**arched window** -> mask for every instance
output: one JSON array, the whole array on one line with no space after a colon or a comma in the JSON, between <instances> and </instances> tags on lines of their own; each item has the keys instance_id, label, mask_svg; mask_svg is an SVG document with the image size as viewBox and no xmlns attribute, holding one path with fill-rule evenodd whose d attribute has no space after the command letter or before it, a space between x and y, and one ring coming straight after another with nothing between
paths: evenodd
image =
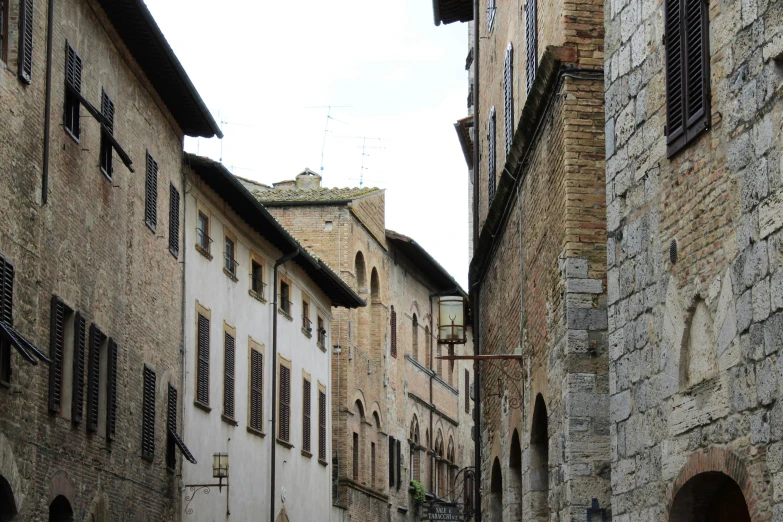
<instances>
[{"instance_id":1,"label":"arched window","mask_svg":"<svg viewBox=\"0 0 783 522\"><path fill-rule=\"evenodd\" d=\"M696 475L686 482L678 491L673 502L669 517L669 522L751 522L749 511L743 492L737 483L730 477L720 472L707 472Z\"/></svg>"},{"instance_id":2,"label":"arched window","mask_svg":"<svg viewBox=\"0 0 783 522\"><path fill-rule=\"evenodd\" d=\"M0 474L0 522L10 522L17 513L17 510L15 500L12 489L9 482Z\"/></svg>"},{"instance_id":3,"label":"arched window","mask_svg":"<svg viewBox=\"0 0 783 522\"><path fill-rule=\"evenodd\" d=\"M416 315L414 312L412 319L412 348L413 358L418 361L418 320Z\"/></svg>"},{"instance_id":4,"label":"arched window","mask_svg":"<svg viewBox=\"0 0 783 522\"><path fill-rule=\"evenodd\" d=\"M445 497L445 473L446 464L444 460L445 455L444 454L443 439L442 432L439 430L437 434L436 440L434 448L436 458L434 467L435 477L434 476L435 494L439 497Z\"/></svg>"},{"instance_id":5,"label":"arched window","mask_svg":"<svg viewBox=\"0 0 783 522\"><path fill-rule=\"evenodd\" d=\"M362 463L364 459L364 453L362 445L366 439L365 432L365 413L361 402L358 400L354 402L353 417L351 424L352 430L351 463L351 478L356 481L361 481L364 470Z\"/></svg>"},{"instance_id":6,"label":"arched window","mask_svg":"<svg viewBox=\"0 0 783 522\"><path fill-rule=\"evenodd\" d=\"M74 513L70 503L64 495L58 495L52 502L49 507L49 522L74 522Z\"/></svg>"},{"instance_id":7,"label":"arched window","mask_svg":"<svg viewBox=\"0 0 783 522\"><path fill-rule=\"evenodd\" d=\"M502 474L499 459L496 457L493 463L491 474L490 495L490 502L491 522L502 522L503 498L503 493Z\"/></svg>"},{"instance_id":8,"label":"arched window","mask_svg":"<svg viewBox=\"0 0 783 522\"><path fill-rule=\"evenodd\" d=\"M358 251L355 257L355 272L357 285L357 289L360 291L366 287L366 270L365 266L364 257L361 251Z\"/></svg>"},{"instance_id":9,"label":"arched window","mask_svg":"<svg viewBox=\"0 0 783 522\"><path fill-rule=\"evenodd\" d=\"M509 518L512 520L521 520L522 516L522 473L521 446L518 431L515 429L512 435L511 444L509 452L509 489L508 487L509 498L508 502L509 508Z\"/></svg>"},{"instance_id":10,"label":"arched window","mask_svg":"<svg viewBox=\"0 0 783 522\"><path fill-rule=\"evenodd\" d=\"M542 394L537 394L532 422L531 437L531 475L530 479L531 495L531 504L533 519L540 522L549 521L549 507L548 503L549 481L548 442L548 419L546 406Z\"/></svg>"},{"instance_id":11,"label":"arched window","mask_svg":"<svg viewBox=\"0 0 783 522\"><path fill-rule=\"evenodd\" d=\"M425 352L425 359L424 363L427 368L432 368L432 363L430 349L430 337L429 333L430 331L428 326L425 326L424 330Z\"/></svg>"},{"instance_id":12,"label":"arched window","mask_svg":"<svg viewBox=\"0 0 783 522\"><path fill-rule=\"evenodd\" d=\"M411 480L420 481L420 462L419 447L420 443L419 428L417 417L414 415L411 424L409 437L410 453L410 463L409 467L411 475Z\"/></svg>"}]
</instances>

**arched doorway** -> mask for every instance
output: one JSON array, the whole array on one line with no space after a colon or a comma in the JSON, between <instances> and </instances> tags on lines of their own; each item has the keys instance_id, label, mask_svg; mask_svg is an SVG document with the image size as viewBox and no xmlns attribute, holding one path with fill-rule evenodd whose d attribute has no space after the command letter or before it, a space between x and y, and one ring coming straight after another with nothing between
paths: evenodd
<instances>
[{"instance_id":1,"label":"arched doorway","mask_svg":"<svg viewBox=\"0 0 783 522\"><path fill-rule=\"evenodd\" d=\"M17 509L12 489L8 481L0 474L0 522L11 522L17 513Z\"/></svg>"},{"instance_id":2,"label":"arched doorway","mask_svg":"<svg viewBox=\"0 0 783 522\"><path fill-rule=\"evenodd\" d=\"M694 476L690 479L679 489L672 505L669 517L669 522L751 522L748 507L742 491L738 484L731 477L720 472L706 472Z\"/></svg>"},{"instance_id":3,"label":"arched doorway","mask_svg":"<svg viewBox=\"0 0 783 522\"><path fill-rule=\"evenodd\" d=\"M64 495L58 495L52 502L49 507L49 522L74 522L74 514L70 503Z\"/></svg>"},{"instance_id":4,"label":"arched doorway","mask_svg":"<svg viewBox=\"0 0 783 522\"><path fill-rule=\"evenodd\" d=\"M508 493L509 515L512 520L522 520L522 514L521 504L522 494L522 464L520 438L517 430L515 429L512 435L511 443L509 451L509 486Z\"/></svg>"},{"instance_id":5,"label":"arched doorway","mask_svg":"<svg viewBox=\"0 0 783 522\"><path fill-rule=\"evenodd\" d=\"M495 458L492 468L490 490L490 502L491 522L502 522L503 500L503 493L502 474L499 459Z\"/></svg>"},{"instance_id":6,"label":"arched doorway","mask_svg":"<svg viewBox=\"0 0 783 522\"><path fill-rule=\"evenodd\" d=\"M549 521L549 507L548 503L549 483L548 440L548 416L545 402L542 395L538 394L536 398L531 430L531 469L530 476L531 498L531 510L534 521Z\"/></svg>"}]
</instances>

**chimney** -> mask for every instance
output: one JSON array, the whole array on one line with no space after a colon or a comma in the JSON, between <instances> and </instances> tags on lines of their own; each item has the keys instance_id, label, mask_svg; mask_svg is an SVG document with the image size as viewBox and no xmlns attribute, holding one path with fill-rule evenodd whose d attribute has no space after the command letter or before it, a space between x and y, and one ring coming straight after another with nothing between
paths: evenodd
<instances>
[{"instance_id":1,"label":"chimney","mask_svg":"<svg viewBox=\"0 0 783 522\"><path fill-rule=\"evenodd\" d=\"M322 177L311 170L306 168L304 171L296 176L296 189L306 191L320 188Z\"/></svg>"},{"instance_id":2,"label":"chimney","mask_svg":"<svg viewBox=\"0 0 783 522\"><path fill-rule=\"evenodd\" d=\"M293 180L284 180L286 181L277 182L273 183L273 187L276 189L282 189L291 190L296 188L296 182Z\"/></svg>"}]
</instances>

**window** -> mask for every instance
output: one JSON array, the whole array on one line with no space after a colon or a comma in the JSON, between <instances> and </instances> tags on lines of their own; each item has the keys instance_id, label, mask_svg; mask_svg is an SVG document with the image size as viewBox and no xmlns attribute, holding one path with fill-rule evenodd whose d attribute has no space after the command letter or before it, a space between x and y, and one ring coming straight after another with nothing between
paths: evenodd
<instances>
[{"instance_id":1,"label":"window","mask_svg":"<svg viewBox=\"0 0 783 522\"><path fill-rule=\"evenodd\" d=\"M178 393L176 388L169 383L168 388L167 434L167 448L166 461L168 470L175 471L176 463L175 447L179 447L183 457L191 463L196 464L196 460L177 432Z\"/></svg>"},{"instance_id":2,"label":"window","mask_svg":"<svg viewBox=\"0 0 783 522\"><path fill-rule=\"evenodd\" d=\"M53 296L52 300L51 323L51 341L50 356L51 360L49 380L49 413L58 413L68 419L71 415L74 384L74 372L73 364L75 354L73 350L81 344L77 339L77 335L81 334L81 320L77 323L76 313L70 308L57 296Z\"/></svg>"},{"instance_id":3,"label":"window","mask_svg":"<svg viewBox=\"0 0 783 522\"><path fill-rule=\"evenodd\" d=\"M311 452L311 382L306 376L303 381L303 443L302 450L308 454Z\"/></svg>"},{"instance_id":4,"label":"window","mask_svg":"<svg viewBox=\"0 0 783 522\"><path fill-rule=\"evenodd\" d=\"M371 487L376 488L376 446L375 442L371 442Z\"/></svg>"},{"instance_id":5,"label":"window","mask_svg":"<svg viewBox=\"0 0 783 522\"><path fill-rule=\"evenodd\" d=\"M225 239L225 249L224 256L225 260L224 267L225 269L231 276L235 276L237 263L235 259L235 251L236 247L235 240L227 236Z\"/></svg>"},{"instance_id":6,"label":"window","mask_svg":"<svg viewBox=\"0 0 783 522\"><path fill-rule=\"evenodd\" d=\"M157 191L158 169L158 164L147 150L146 158L145 193L145 221L148 227L155 232L157 221Z\"/></svg>"},{"instance_id":7,"label":"window","mask_svg":"<svg viewBox=\"0 0 783 522\"><path fill-rule=\"evenodd\" d=\"M396 466L397 482L396 487L399 491L402 482L401 471L401 441L397 439L396 444ZM391 483L390 486L391 488Z\"/></svg>"},{"instance_id":8,"label":"window","mask_svg":"<svg viewBox=\"0 0 783 522\"><path fill-rule=\"evenodd\" d=\"M210 364L209 351L209 337L210 319L205 310L197 312L197 356L196 381L197 385L196 394L196 402L204 406L208 406L209 402L209 368Z\"/></svg>"},{"instance_id":9,"label":"window","mask_svg":"<svg viewBox=\"0 0 783 522\"><path fill-rule=\"evenodd\" d=\"M290 292L290 285L286 282L281 280L280 285L280 308L286 315L290 316L291 309Z\"/></svg>"},{"instance_id":10,"label":"window","mask_svg":"<svg viewBox=\"0 0 783 522\"><path fill-rule=\"evenodd\" d=\"M251 289L258 297L263 297L265 285L264 280L264 274L263 265L254 260L251 263Z\"/></svg>"},{"instance_id":11,"label":"window","mask_svg":"<svg viewBox=\"0 0 783 522\"><path fill-rule=\"evenodd\" d=\"M665 51L667 130L667 154L669 158L683 148L709 127L709 61L708 6L706 0L668 0L664 2Z\"/></svg>"},{"instance_id":12,"label":"window","mask_svg":"<svg viewBox=\"0 0 783 522\"><path fill-rule=\"evenodd\" d=\"M317 331L318 335L317 339L317 343L320 347L324 348L326 345L326 336L327 332L325 326L324 320L319 314L317 317Z\"/></svg>"},{"instance_id":13,"label":"window","mask_svg":"<svg viewBox=\"0 0 783 522\"><path fill-rule=\"evenodd\" d=\"M488 0L487 5L487 23L488 31L492 32L496 11L496 0Z\"/></svg>"},{"instance_id":14,"label":"window","mask_svg":"<svg viewBox=\"0 0 783 522\"><path fill-rule=\"evenodd\" d=\"M412 346L413 358L418 361L418 322L416 314L414 312L412 320Z\"/></svg>"},{"instance_id":15,"label":"window","mask_svg":"<svg viewBox=\"0 0 783 522\"><path fill-rule=\"evenodd\" d=\"M509 43L506 50L504 66L504 82L503 86L504 94L504 125L505 137L506 157L510 152L513 140L514 130L514 109L513 86L513 45Z\"/></svg>"},{"instance_id":16,"label":"window","mask_svg":"<svg viewBox=\"0 0 783 522\"><path fill-rule=\"evenodd\" d=\"M33 17L34 11L33 0L20 0L19 24L20 32L18 61L19 63L19 77L27 84L31 83L33 48Z\"/></svg>"},{"instance_id":17,"label":"window","mask_svg":"<svg viewBox=\"0 0 783 522\"><path fill-rule=\"evenodd\" d=\"M264 428L263 421L263 354L259 349L251 348L250 353L249 406L250 410L249 415L249 427L259 432L263 432Z\"/></svg>"},{"instance_id":18,"label":"window","mask_svg":"<svg viewBox=\"0 0 783 522\"><path fill-rule=\"evenodd\" d=\"M397 343L396 320L396 313L392 305L390 313L390 352L392 357L397 358Z\"/></svg>"},{"instance_id":19,"label":"window","mask_svg":"<svg viewBox=\"0 0 783 522\"><path fill-rule=\"evenodd\" d=\"M113 135L114 113L114 104L104 89L102 90L101 101L101 113L105 120L102 125L101 131L100 154L100 167L102 172L110 179L112 178L112 162L113 146L108 135Z\"/></svg>"},{"instance_id":20,"label":"window","mask_svg":"<svg viewBox=\"0 0 783 522\"><path fill-rule=\"evenodd\" d=\"M8 62L8 52L9 42L8 35L9 31L8 24L8 8L9 0L4 0L0 2L0 60L6 63Z\"/></svg>"},{"instance_id":21,"label":"window","mask_svg":"<svg viewBox=\"0 0 783 522\"><path fill-rule=\"evenodd\" d=\"M209 219L206 214L199 212L198 214L197 229L197 250L207 257L210 257L210 245L212 241L209 235Z\"/></svg>"},{"instance_id":22,"label":"window","mask_svg":"<svg viewBox=\"0 0 783 522\"><path fill-rule=\"evenodd\" d=\"M528 0L525 7L526 21L526 88L528 95L532 87L535 79L537 67L537 0Z\"/></svg>"},{"instance_id":23,"label":"window","mask_svg":"<svg viewBox=\"0 0 783 522\"><path fill-rule=\"evenodd\" d=\"M326 390L323 385L319 384L318 402L319 408L319 455L318 457L321 462L325 464L327 455L327 415Z\"/></svg>"},{"instance_id":24,"label":"window","mask_svg":"<svg viewBox=\"0 0 783 522\"><path fill-rule=\"evenodd\" d=\"M10 384L11 380L11 347L9 342L4 337L0 337L0 383Z\"/></svg>"},{"instance_id":25,"label":"window","mask_svg":"<svg viewBox=\"0 0 783 522\"><path fill-rule=\"evenodd\" d=\"M491 106L488 124L488 134L487 138L488 142L488 205L491 205L494 199L496 186L496 123L495 108Z\"/></svg>"},{"instance_id":26,"label":"window","mask_svg":"<svg viewBox=\"0 0 783 522\"><path fill-rule=\"evenodd\" d=\"M87 415L87 432L98 432L105 436L106 432L108 386L109 354L109 338L93 323L89 331L89 353L88 376Z\"/></svg>"},{"instance_id":27,"label":"window","mask_svg":"<svg viewBox=\"0 0 783 522\"><path fill-rule=\"evenodd\" d=\"M155 438L155 401L156 375L154 370L153 370L145 364L143 372L143 393L142 416L142 458L151 461L154 459Z\"/></svg>"},{"instance_id":28,"label":"window","mask_svg":"<svg viewBox=\"0 0 783 522\"><path fill-rule=\"evenodd\" d=\"M395 438L390 436L388 439L388 473L389 487L391 488L395 481Z\"/></svg>"},{"instance_id":29,"label":"window","mask_svg":"<svg viewBox=\"0 0 783 522\"><path fill-rule=\"evenodd\" d=\"M436 347L438 360L437 361L437 373L438 375L442 375L442 359L439 358L442 356L442 344L438 343L437 348Z\"/></svg>"},{"instance_id":30,"label":"window","mask_svg":"<svg viewBox=\"0 0 783 522\"><path fill-rule=\"evenodd\" d=\"M169 252L176 258L178 258L179 244L179 214L180 196L179 192L173 184L170 184L170 197L169 220Z\"/></svg>"},{"instance_id":31,"label":"window","mask_svg":"<svg viewBox=\"0 0 783 522\"><path fill-rule=\"evenodd\" d=\"M470 413L470 373L468 369L465 369L465 379L464 383L465 391L464 389L465 402L464 407L465 413Z\"/></svg>"},{"instance_id":32,"label":"window","mask_svg":"<svg viewBox=\"0 0 783 522\"><path fill-rule=\"evenodd\" d=\"M66 85L64 117L64 125L66 130L72 137L78 141L80 136L80 106L82 70L82 59L69 44L66 44L66 76L65 81Z\"/></svg>"},{"instance_id":33,"label":"window","mask_svg":"<svg viewBox=\"0 0 783 522\"><path fill-rule=\"evenodd\" d=\"M235 414L235 337L236 333L234 329L226 325L224 332L224 417L233 421Z\"/></svg>"},{"instance_id":34,"label":"window","mask_svg":"<svg viewBox=\"0 0 783 522\"><path fill-rule=\"evenodd\" d=\"M353 435L353 441L352 456L353 460L352 465L352 477L354 481L359 481L359 437L358 433L354 432Z\"/></svg>"},{"instance_id":35,"label":"window","mask_svg":"<svg viewBox=\"0 0 783 522\"><path fill-rule=\"evenodd\" d=\"M302 330L309 338L312 331L312 323L310 319L310 307L309 302L306 297L303 297L302 304Z\"/></svg>"},{"instance_id":36,"label":"window","mask_svg":"<svg viewBox=\"0 0 783 522\"><path fill-rule=\"evenodd\" d=\"M279 368L279 403L278 420L279 424L278 433L278 439L286 443L290 442L290 402L291 394L290 367L281 361Z\"/></svg>"}]
</instances>

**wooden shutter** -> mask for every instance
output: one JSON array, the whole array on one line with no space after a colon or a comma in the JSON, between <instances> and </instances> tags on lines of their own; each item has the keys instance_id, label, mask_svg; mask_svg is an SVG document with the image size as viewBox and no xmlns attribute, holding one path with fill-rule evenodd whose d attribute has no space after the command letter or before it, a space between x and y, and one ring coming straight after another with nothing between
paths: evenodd
<instances>
[{"instance_id":1,"label":"wooden shutter","mask_svg":"<svg viewBox=\"0 0 783 522\"><path fill-rule=\"evenodd\" d=\"M513 87L513 46L509 42L506 52L504 66L504 123L506 155L507 157L512 146L514 131L514 110Z\"/></svg>"},{"instance_id":2,"label":"wooden shutter","mask_svg":"<svg viewBox=\"0 0 783 522\"><path fill-rule=\"evenodd\" d=\"M465 375L464 390L465 402L464 407L465 413L470 413L470 375L469 370L465 369Z\"/></svg>"},{"instance_id":3,"label":"wooden shutter","mask_svg":"<svg viewBox=\"0 0 783 522\"><path fill-rule=\"evenodd\" d=\"M51 302L50 346L50 356L51 362L49 376L49 387L48 408L50 413L56 413L60 412L63 356L64 344L64 321L65 307L63 301L54 295Z\"/></svg>"},{"instance_id":4,"label":"wooden shutter","mask_svg":"<svg viewBox=\"0 0 783 522\"><path fill-rule=\"evenodd\" d=\"M371 460L371 487L376 488L376 444L373 442L371 442L371 456L370 454Z\"/></svg>"},{"instance_id":5,"label":"wooden shutter","mask_svg":"<svg viewBox=\"0 0 783 522\"><path fill-rule=\"evenodd\" d=\"M397 357L397 343L396 320L396 311L392 309L390 315L390 335L391 337L390 350L392 357Z\"/></svg>"},{"instance_id":6,"label":"wooden shutter","mask_svg":"<svg viewBox=\"0 0 783 522\"><path fill-rule=\"evenodd\" d=\"M143 393L142 416L142 458L149 460L153 460L154 456L155 438L155 404L156 376L155 371L145 365L143 375Z\"/></svg>"},{"instance_id":7,"label":"wooden shutter","mask_svg":"<svg viewBox=\"0 0 783 522\"><path fill-rule=\"evenodd\" d=\"M251 365L250 388L250 427L263 432L263 420L262 416L263 398L263 354L251 348Z\"/></svg>"},{"instance_id":8,"label":"wooden shutter","mask_svg":"<svg viewBox=\"0 0 783 522\"><path fill-rule=\"evenodd\" d=\"M9 326L13 326L13 293L14 271L13 264L2 256L0 256L0 322L3 322Z\"/></svg>"},{"instance_id":9,"label":"wooden shutter","mask_svg":"<svg viewBox=\"0 0 783 522\"><path fill-rule=\"evenodd\" d=\"M102 90L101 97L101 113L103 120L101 127L101 136L100 153L101 169L110 180L112 176L112 158L113 148L109 136L113 135L114 113L115 112L114 105L111 99L108 95L105 90Z\"/></svg>"},{"instance_id":10,"label":"wooden shutter","mask_svg":"<svg viewBox=\"0 0 783 522\"><path fill-rule=\"evenodd\" d=\"M167 467L170 469L174 469L176 465L175 442L173 436L177 431L177 413L178 393L176 388L169 383L168 388L167 415L167 436L166 457Z\"/></svg>"},{"instance_id":11,"label":"wooden shutter","mask_svg":"<svg viewBox=\"0 0 783 522\"><path fill-rule=\"evenodd\" d=\"M326 426L326 396L325 392L319 390L319 459L326 462L326 451L327 443L326 439L327 435Z\"/></svg>"},{"instance_id":12,"label":"wooden shutter","mask_svg":"<svg viewBox=\"0 0 783 522\"><path fill-rule=\"evenodd\" d=\"M495 108L491 107L488 125L488 204L491 205L494 199L496 186L495 175L496 177L496 121Z\"/></svg>"},{"instance_id":13,"label":"wooden shutter","mask_svg":"<svg viewBox=\"0 0 783 522\"><path fill-rule=\"evenodd\" d=\"M280 365L279 416L278 414L279 428L279 438L286 442L290 441L290 370L287 366Z\"/></svg>"},{"instance_id":14,"label":"wooden shutter","mask_svg":"<svg viewBox=\"0 0 783 522\"><path fill-rule=\"evenodd\" d=\"M179 245L179 217L180 194L173 184L170 184L169 233L169 252L176 258L178 257Z\"/></svg>"},{"instance_id":15,"label":"wooden shutter","mask_svg":"<svg viewBox=\"0 0 783 522\"><path fill-rule=\"evenodd\" d=\"M28 85L31 81L32 74L33 40L34 6L33 0L20 0L19 19L19 43L18 60L19 64L18 75Z\"/></svg>"},{"instance_id":16,"label":"wooden shutter","mask_svg":"<svg viewBox=\"0 0 783 522\"><path fill-rule=\"evenodd\" d=\"M396 486L399 491L402 482L401 475L401 441L397 440L396 443L396 462L397 484Z\"/></svg>"},{"instance_id":17,"label":"wooden shutter","mask_svg":"<svg viewBox=\"0 0 783 522\"><path fill-rule=\"evenodd\" d=\"M116 343L113 339L109 338L108 342L107 373L107 405L106 436L107 440L112 441L115 437L117 409L117 379L118 357L118 347Z\"/></svg>"},{"instance_id":18,"label":"wooden shutter","mask_svg":"<svg viewBox=\"0 0 783 522\"><path fill-rule=\"evenodd\" d=\"M197 401L204 405L209 405L209 319L200 313L198 315L198 332L197 336L198 340L197 353L198 351L197 370Z\"/></svg>"},{"instance_id":19,"label":"wooden shutter","mask_svg":"<svg viewBox=\"0 0 783 522\"><path fill-rule=\"evenodd\" d=\"M146 158L145 193L145 222L153 231L156 229L157 217L157 190L158 168L158 164L151 155L147 151Z\"/></svg>"},{"instance_id":20,"label":"wooden shutter","mask_svg":"<svg viewBox=\"0 0 783 522\"><path fill-rule=\"evenodd\" d=\"M526 81L527 93L529 94L535 79L537 67L537 0L527 0L525 11L526 13Z\"/></svg>"},{"instance_id":21,"label":"wooden shutter","mask_svg":"<svg viewBox=\"0 0 783 522\"><path fill-rule=\"evenodd\" d=\"M103 341L103 335L93 323L89 331L89 351L88 374L87 416L87 423L86 427L88 432L97 432L99 412L99 402L100 348Z\"/></svg>"},{"instance_id":22,"label":"wooden shutter","mask_svg":"<svg viewBox=\"0 0 783 522\"><path fill-rule=\"evenodd\" d=\"M113 128L114 120L115 108L113 102L105 90L102 90L101 99L101 114L103 115L106 128L113 135L114 126Z\"/></svg>"},{"instance_id":23,"label":"wooden shutter","mask_svg":"<svg viewBox=\"0 0 783 522\"><path fill-rule=\"evenodd\" d=\"M305 379L303 381L303 450L309 453L311 449L311 384L309 380Z\"/></svg>"},{"instance_id":24,"label":"wooden shutter","mask_svg":"<svg viewBox=\"0 0 783 522\"><path fill-rule=\"evenodd\" d=\"M235 338L229 333L225 331L224 338L225 353L224 366L224 414L233 420L235 413Z\"/></svg>"},{"instance_id":25,"label":"wooden shutter","mask_svg":"<svg viewBox=\"0 0 783 522\"><path fill-rule=\"evenodd\" d=\"M352 476L355 481L359 481L359 435L354 432L353 435L353 444L352 453L353 461L352 465L353 467L352 472Z\"/></svg>"},{"instance_id":26,"label":"wooden shutter","mask_svg":"<svg viewBox=\"0 0 783 522\"><path fill-rule=\"evenodd\" d=\"M395 439L389 435L388 442L388 473L389 487L391 488L395 481L394 453L395 445Z\"/></svg>"},{"instance_id":27,"label":"wooden shutter","mask_svg":"<svg viewBox=\"0 0 783 522\"><path fill-rule=\"evenodd\" d=\"M74 344L73 367L71 417L72 423L77 425L82 422L84 399L84 382L86 339L86 322L82 315L77 312L75 317L74 326Z\"/></svg>"}]
</instances>

